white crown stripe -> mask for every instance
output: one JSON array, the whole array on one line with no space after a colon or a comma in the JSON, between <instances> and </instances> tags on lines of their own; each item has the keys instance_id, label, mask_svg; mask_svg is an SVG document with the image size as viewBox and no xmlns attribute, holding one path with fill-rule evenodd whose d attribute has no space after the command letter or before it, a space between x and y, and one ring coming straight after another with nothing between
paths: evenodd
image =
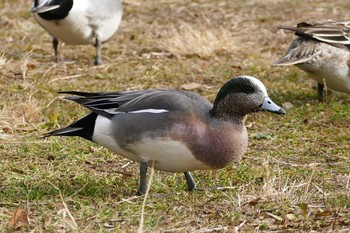
<instances>
[{"instance_id":1,"label":"white crown stripe","mask_svg":"<svg viewBox=\"0 0 350 233\"><path fill-rule=\"evenodd\" d=\"M242 76L245 77L251 80L252 82L253 83L258 86L260 90L264 93L265 96L268 96L266 88L264 84L259 80L254 77L248 76Z\"/></svg>"}]
</instances>

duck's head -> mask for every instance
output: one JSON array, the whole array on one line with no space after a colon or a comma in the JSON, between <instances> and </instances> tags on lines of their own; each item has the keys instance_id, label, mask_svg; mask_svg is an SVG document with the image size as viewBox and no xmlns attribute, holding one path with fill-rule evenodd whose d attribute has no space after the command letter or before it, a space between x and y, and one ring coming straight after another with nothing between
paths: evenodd
<instances>
[{"instance_id":1,"label":"duck's head","mask_svg":"<svg viewBox=\"0 0 350 233\"><path fill-rule=\"evenodd\" d=\"M211 110L211 114L216 117L222 117L234 119L238 119L242 118L247 114L258 111L263 110L278 114L285 114L284 109L280 107L276 104L269 98L267 93L266 88L262 82L256 78L251 76L238 76L225 83L219 91L214 102L213 109Z\"/></svg>"}]
</instances>

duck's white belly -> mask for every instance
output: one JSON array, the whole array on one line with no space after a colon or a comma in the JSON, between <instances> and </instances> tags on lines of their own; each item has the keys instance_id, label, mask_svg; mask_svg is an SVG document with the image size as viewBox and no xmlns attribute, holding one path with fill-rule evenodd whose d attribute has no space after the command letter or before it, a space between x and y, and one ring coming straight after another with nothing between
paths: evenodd
<instances>
[{"instance_id":1,"label":"duck's white belly","mask_svg":"<svg viewBox=\"0 0 350 233\"><path fill-rule=\"evenodd\" d=\"M121 155L135 162L147 161L150 163L154 160L154 168L158 170L173 172L183 172L197 170L206 170L211 169L209 166L198 160L194 157L189 149L181 142L172 140L169 138L165 139L163 138L159 139L155 138L149 139L144 139L128 145L122 148L115 140L112 136L111 127L111 121L104 117L98 116L96 120L93 138L93 141L107 148L113 152Z\"/></svg>"},{"instance_id":2,"label":"duck's white belly","mask_svg":"<svg viewBox=\"0 0 350 233\"><path fill-rule=\"evenodd\" d=\"M305 63L299 64L296 66L305 71L309 74L311 78L333 90L350 94L350 83L349 66L350 52L328 45L324 51L319 55L315 59Z\"/></svg>"},{"instance_id":3,"label":"duck's white belly","mask_svg":"<svg viewBox=\"0 0 350 233\"><path fill-rule=\"evenodd\" d=\"M128 146L138 154L140 154L141 160L151 161L155 161L155 169L171 172L181 172L197 170L206 170L211 169L210 167L196 159L191 152L182 142L178 141L174 141L170 139L150 139L141 141L133 145Z\"/></svg>"}]
</instances>

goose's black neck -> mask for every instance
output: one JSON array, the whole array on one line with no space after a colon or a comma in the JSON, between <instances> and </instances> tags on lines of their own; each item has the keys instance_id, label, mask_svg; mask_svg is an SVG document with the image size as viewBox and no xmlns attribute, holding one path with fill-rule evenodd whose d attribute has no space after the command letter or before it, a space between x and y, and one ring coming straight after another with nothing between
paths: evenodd
<instances>
[{"instance_id":1,"label":"goose's black neck","mask_svg":"<svg viewBox=\"0 0 350 233\"><path fill-rule=\"evenodd\" d=\"M73 0L53 0L47 5L59 5L60 7L46 12L40 13L37 14L42 18L46 20L59 20L63 19L68 16L69 13L73 6ZM38 0L35 0L34 2L34 6L37 6L38 4Z\"/></svg>"}]
</instances>

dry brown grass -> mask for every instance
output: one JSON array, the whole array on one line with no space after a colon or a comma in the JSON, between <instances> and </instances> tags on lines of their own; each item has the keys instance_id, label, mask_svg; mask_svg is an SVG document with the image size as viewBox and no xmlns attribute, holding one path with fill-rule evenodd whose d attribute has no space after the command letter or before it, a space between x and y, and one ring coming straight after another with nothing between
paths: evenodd
<instances>
[{"instance_id":1,"label":"dry brown grass","mask_svg":"<svg viewBox=\"0 0 350 233\"><path fill-rule=\"evenodd\" d=\"M204 25L196 26L185 23L178 29L173 28L166 38L164 38L159 42L161 46L164 50L168 51L173 54L179 56L197 56L204 59L210 58L222 54L233 54L237 50L237 46L235 46L235 38L231 32L226 29L221 27L217 28L211 28L210 25Z\"/></svg>"},{"instance_id":2,"label":"dry brown grass","mask_svg":"<svg viewBox=\"0 0 350 233\"><path fill-rule=\"evenodd\" d=\"M294 25L302 20L329 19L340 20L349 18L348 1L292 1L280 0L216 1L206 0L146 1L124 0L125 11L120 29L115 38L106 44L102 54L104 65L92 67L93 46L60 46L59 50L64 59L74 62L54 63L49 35L37 24L29 12L30 0L2 0L0 4L0 92L0 229L12 231L7 223L19 206L29 214L29 225L20 227L20 231L45 232L136 232L144 216L143 232L349 232L350 162L349 127L350 119L349 96L332 92L325 103L317 103L313 84L304 73L292 67L281 68L271 65L283 53L293 38L292 34L279 32L276 28L280 25ZM186 193L183 175L155 172L150 193L144 205L144 214L140 212L144 197L133 197L138 181L138 166L96 145L80 139L59 138L39 139L44 133L68 124L88 112L73 103L62 100L56 91L67 90L94 91L157 88L180 88L184 84L194 83L194 90L213 101L217 90L227 79L240 74L254 75L263 81L275 102L291 106L286 116L282 118L262 113L251 115L247 120L250 141L248 151L240 163L219 171L195 172L194 175L200 187L225 186L223 191Z\"/></svg>"}]
</instances>

